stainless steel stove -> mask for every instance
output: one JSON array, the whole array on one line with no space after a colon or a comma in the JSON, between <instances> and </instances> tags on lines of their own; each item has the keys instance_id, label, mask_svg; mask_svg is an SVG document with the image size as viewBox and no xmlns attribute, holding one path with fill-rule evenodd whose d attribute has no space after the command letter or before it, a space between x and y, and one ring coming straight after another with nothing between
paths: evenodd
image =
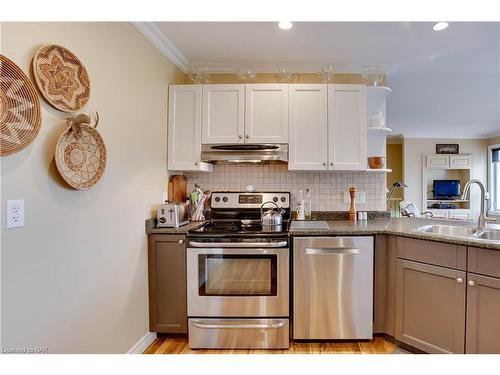
<instances>
[{"instance_id":1,"label":"stainless steel stove","mask_svg":"<svg viewBox=\"0 0 500 375\"><path fill-rule=\"evenodd\" d=\"M289 344L289 255L288 228L290 216L290 194L282 192L251 193L245 192L213 192L211 199L211 214L212 220L199 228L189 231L187 256L189 338L190 348L287 348ZM259 219L262 203L273 202L283 209L283 224L274 226L262 225Z\"/></svg>"}]
</instances>

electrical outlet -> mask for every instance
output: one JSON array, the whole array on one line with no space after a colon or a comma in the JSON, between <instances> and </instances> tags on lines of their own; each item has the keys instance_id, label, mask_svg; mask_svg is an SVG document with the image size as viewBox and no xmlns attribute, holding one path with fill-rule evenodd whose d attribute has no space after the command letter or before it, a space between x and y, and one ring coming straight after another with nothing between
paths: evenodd
<instances>
[{"instance_id":1,"label":"electrical outlet","mask_svg":"<svg viewBox=\"0 0 500 375\"><path fill-rule=\"evenodd\" d=\"M24 227L24 200L7 200L7 207L6 214L7 228L11 228Z\"/></svg>"},{"instance_id":2,"label":"electrical outlet","mask_svg":"<svg viewBox=\"0 0 500 375\"><path fill-rule=\"evenodd\" d=\"M361 204L365 204L366 202L366 193L363 191L357 191L355 194L356 203ZM344 194L344 203L348 204L349 202L350 204L350 193L347 191L345 191Z\"/></svg>"}]
</instances>

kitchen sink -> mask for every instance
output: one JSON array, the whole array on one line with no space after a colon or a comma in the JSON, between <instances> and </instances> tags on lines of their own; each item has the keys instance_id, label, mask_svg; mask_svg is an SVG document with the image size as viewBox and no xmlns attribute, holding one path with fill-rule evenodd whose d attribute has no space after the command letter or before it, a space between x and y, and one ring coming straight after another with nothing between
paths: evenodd
<instances>
[{"instance_id":1,"label":"kitchen sink","mask_svg":"<svg viewBox=\"0 0 500 375\"><path fill-rule=\"evenodd\" d=\"M496 241L500 241L500 230L490 230L486 229L476 233L474 237L481 239Z\"/></svg>"},{"instance_id":2,"label":"kitchen sink","mask_svg":"<svg viewBox=\"0 0 500 375\"><path fill-rule=\"evenodd\" d=\"M441 225L427 225L417 229L418 231L423 232L432 233L441 235L461 237L472 237L477 230L476 228L464 227L459 226Z\"/></svg>"},{"instance_id":3,"label":"kitchen sink","mask_svg":"<svg viewBox=\"0 0 500 375\"><path fill-rule=\"evenodd\" d=\"M444 225L426 225L417 229L417 231L422 232L431 233L439 235L458 237L475 239L500 243L500 230L490 229L486 229L478 230L477 228L469 227L458 226Z\"/></svg>"}]
</instances>

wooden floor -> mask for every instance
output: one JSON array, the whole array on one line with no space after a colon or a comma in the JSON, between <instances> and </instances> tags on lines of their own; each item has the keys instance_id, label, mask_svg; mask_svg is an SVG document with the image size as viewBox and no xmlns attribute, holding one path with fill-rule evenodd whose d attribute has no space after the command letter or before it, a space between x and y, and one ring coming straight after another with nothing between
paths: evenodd
<instances>
[{"instance_id":1,"label":"wooden floor","mask_svg":"<svg viewBox=\"0 0 500 375\"><path fill-rule=\"evenodd\" d=\"M193 350L189 348L187 338L183 337L158 337L146 350L143 354L391 354L397 349L397 345L380 337L375 337L372 341L360 342L355 341L351 342L294 342L289 349L283 350L202 350L201 349Z\"/></svg>"}]
</instances>

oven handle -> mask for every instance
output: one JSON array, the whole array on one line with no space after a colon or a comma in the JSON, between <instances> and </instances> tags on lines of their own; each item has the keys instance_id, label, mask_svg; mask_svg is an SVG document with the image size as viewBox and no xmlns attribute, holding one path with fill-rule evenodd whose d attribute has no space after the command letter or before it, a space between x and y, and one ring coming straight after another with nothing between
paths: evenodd
<instances>
[{"instance_id":1,"label":"oven handle","mask_svg":"<svg viewBox=\"0 0 500 375\"><path fill-rule=\"evenodd\" d=\"M325 255L334 254L332 255L338 254L336 255L343 254L358 254L360 249L359 248L345 247L317 247L315 248L306 248L306 255Z\"/></svg>"},{"instance_id":2,"label":"oven handle","mask_svg":"<svg viewBox=\"0 0 500 375\"><path fill-rule=\"evenodd\" d=\"M287 241L261 242L207 242L193 241L189 241L188 247L203 248L273 248L286 247L288 243Z\"/></svg>"},{"instance_id":3,"label":"oven handle","mask_svg":"<svg viewBox=\"0 0 500 375\"><path fill-rule=\"evenodd\" d=\"M192 321L192 325L197 328L204 329L278 329L282 328L286 325L285 321L281 320L276 323L270 324L243 324L236 322L231 323L231 321L227 321L227 323L221 324L210 324L202 323L202 321Z\"/></svg>"}]
</instances>

